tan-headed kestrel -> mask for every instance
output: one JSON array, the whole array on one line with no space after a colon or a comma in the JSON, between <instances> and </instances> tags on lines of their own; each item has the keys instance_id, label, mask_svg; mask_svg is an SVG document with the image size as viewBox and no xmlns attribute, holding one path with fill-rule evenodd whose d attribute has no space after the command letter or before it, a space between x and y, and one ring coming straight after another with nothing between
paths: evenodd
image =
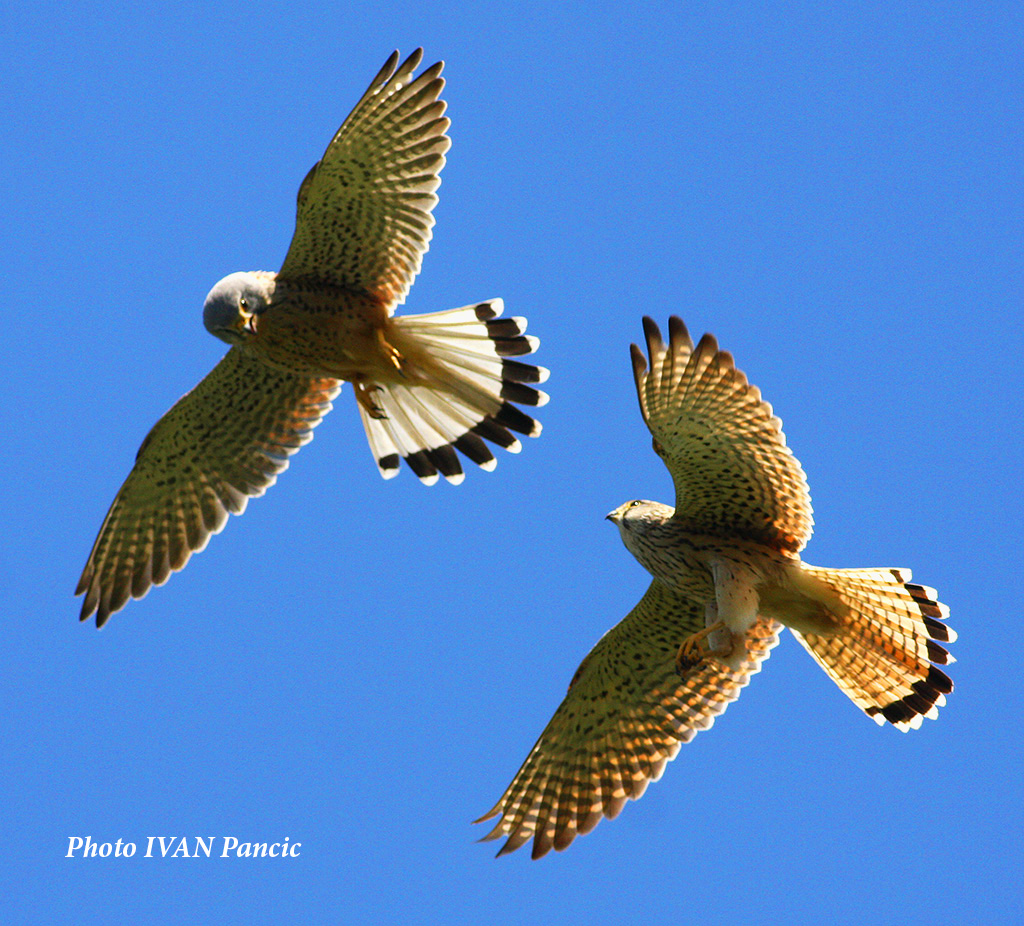
<instances>
[{"instance_id":1,"label":"tan-headed kestrel","mask_svg":"<svg viewBox=\"0 0 1024 926\"><path fill-rule=\"evenodd\" d=\"M540 406L548 398L532 385L546 380L547 370L508 358L529 354L537 347L522 318L498 319L503 307L499 299L432 314L394 317L395 308L404 301L430 242L439 176L449 145L440 61L413 78L423 54L417 49L401 66L393 53L299 187L295 233L280 272L235 272L217 283L206 298L203 317L207 330L232 346L216 367L159 420L140 446L135 465L108 511L75 592L85 595L80 618L95 614L99 627L131 597L140 598L178 569L254 497L263 494L327 413L344 380L352 383L373 456L383 477L395 476L402 458L423 482L463 480L458 452L488 471L496 465L486 440L516 453L521 447L512 431L536 437L541 425L510 403Z\"/></svg>"},{"instance_id":2,"label":"tan-headed kestrel","mask_svg":"<svg viewBox=\"0 0 1024 926\"><path fill-rule=\"evenodd\" d=\"M577 669L564 699L500 801L481 820L502 817L485 839L507 838L499 854L511 852L533 838L533 858L567 847L578 834L588 833L603 817L615 817L628 799L638 799L685 742L712 725L768 657L785 625L856 705L882 725L887 721L904 732L935 716L953 685L939 666L953 661L941 644L956 636L941 620L949 615L930 588L911 583L908 569L830 569L808 566L798 556L812 532L812 509L804 471L785 443L780 420L709 334L695 348L681 319L671 318L667 346L652 320L643 319L651 368L638 347L632 344L633 368L642 414L676 486L676 508L643 499L627 502L607 515L618 527L626 547L654 577L646 593L626 618L605 634Z\"/></svg>"}]
</instances>

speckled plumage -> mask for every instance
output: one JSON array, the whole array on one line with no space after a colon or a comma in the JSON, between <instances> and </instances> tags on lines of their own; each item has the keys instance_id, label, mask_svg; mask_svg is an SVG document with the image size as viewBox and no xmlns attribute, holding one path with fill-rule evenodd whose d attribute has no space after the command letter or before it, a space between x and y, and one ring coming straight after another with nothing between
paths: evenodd
<instances>
[{"instance_id":1,"label":"speckled plumage","mask_svg":"<svg viewBox=\"0 0 1024 926\"><path fill-rule=\"evenodd\" d=\"M778 623L760 619L745 635L745 660L734 668L707 659L681 680L675 668L675 656L680 640L704 627L704 606L654 580L637 606L597 643L574 674L568 693L500 801L478 823L502 813L502 817L484 840L508 837L498 855L510 853L534 837L533 858L567 847L576 836L589 832L604 817L615 818L627 799L639 799L651 780L659 780L667 762L699 731L708 729L758 670L778 641Z\"/></svg>"},{"instance_id":2,"label":"speckled plumage","mask_svg":"<svg viewBox=\"0 0 1024 926\"><path fill-rule=\"evenodd\" d=\"M687 740L712 723L765 661L786 625L855 704L876 720L906 731L935 716L953 685L939 667L953 661L941 643L956 639L943 620L949 614L931 589L910 583L910 572L896 569L825 569L804 564L798 555L812 533L812 510L804 472L786 445L779 419L709 334L695 347L680 319L672 317L668 345L651 319L644 318L650 366L637 345L632 346L633 368L642 414L676 486L676 507L643 500L628 501L607 516L618 525L625 545L654 577L646 595L627 617L605 634L577 670L566 697L501 799L482 820L501 817L485 839L507 838L500 855L533 841L533 858L562 849L605 817L615 817L627 799L637 799Z\"/></svg>"},{"instance_id":3,"label":"speckled plumage","mask_svg":"<svg viewBox=\"0 0 1024 926\"><path fill-rule=\"evenodd\" d=\"M670 324L670 340L666 346L652 321L644 319L651 359L649 369L639 346L630 346L642 415L652 432L654 447L668 467L676 488L675 519L693 532L755 541L771 548L795 553L804 547L812 532L811 502L805 474L785 442L779 418L735 366L730 354L719 350L713 337L706 335L695 351L682 322Z\"/></svg>"},{"instance_id":4,"label":"speckled plumage","mask_svg":"<svg viewBox=\"0 0 1024 926\"><path fill-rule=\"evenodd\" d=\"M419 49L400 65L394 52L299 187L295 234L280 271L231 273L212 288L204 306L204 325L233 347L201 384L180 399L151 431L103 523L75 593L84 595L82 621L95 614L99 627L128 601L161 584L224 527L228 513L241 514L248 498L262 494L330 408L344 380L352 383L370 446L382 476L396 475L402 458L427 485L442 476L455 484L464 478L458 452L486 470L496 465L486 440L516 453L521 447L513 432L537 436L541 426L512 403L541 406L548 397L534 386L547 378L547 371L511 358L533 353L538 341L525 335L525 318L500 318L502 301L495 299L431 314L396 317L393 312L406 298L430 242L439 176L449 145L440 61L413 77L423 57Z\"/></svg>"}]
</instances>

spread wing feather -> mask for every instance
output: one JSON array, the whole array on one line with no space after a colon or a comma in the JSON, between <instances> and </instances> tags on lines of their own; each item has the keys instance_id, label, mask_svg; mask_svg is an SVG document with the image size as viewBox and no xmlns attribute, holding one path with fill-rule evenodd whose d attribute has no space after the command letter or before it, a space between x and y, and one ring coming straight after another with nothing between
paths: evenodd
<instances>
[{"instance_id":1,"label":"spread wing feather","mask_svg":"<svg viewBox=\"0 0 1024 926\"><path fill-rule=\"evenodd\" d=\"M499 854L512 852L533 838L533 858L567 847L577 835L588 833L603 817L614 818L628 799L639 799L650 781L659 779L668 761L700 730L708 729L745 686L778 641L779 623L761 618L746 635L747 657L736 671L713 659L705 660L681 679L676 670L675 659L680 641L704 627L704 607L655 581L629 615L602 637L577 670L564 699L500 801L478 822L502 815L484 840L507 838Z\"/></svg>"},{"instance_id":2,"label":"spread wing feather","mask_svg":"<svg viewBox=\"0 0 1024 926\"><path fill-rule=\"evenodd\" d=\"M652 434L654 446L672 475L676 488L676 518L683 520L694 532L751 539L794 554L803 548L811 535L813 522L810 496L805 474L787 444L772 408L734 365L732 355L720 350L713 336L705 335L695 347L681 319L672 316L669 325L669 342L666 346L656 324L648 317L644 323L650 365L637 344L631 346L635 380L642 414Z\"/></svg>"},{"instance_id":3,"label":"spread wing feather","mask_svg":"<svg viewBox=\"0 0 1024 926\"><path fill-rule=\"evenodd\" d=\"M338 286L374 294L390 309L403 301L418 271L431 239L436 191L450 141L445 133L450 121L443 115L446 105L439 97L444 85L441 61L412 78L423 57L419 48L397 68L398 52L393 53L329 144L321 160L309 171L299 190L295 233L279 275L284 278L311 275Z\"/></svg>"},{"instance_id":4,"label":"spread wing feather","mask_svg":"<svg viewBox=\"0 0 1024 926\"><path fill-rule=\"evenodd\" d=\"M312 379L275 371L234 347L194 389L181 398L156 424L141 445L133 469L116 496L97 537L75 592L85 595L80 618L85 620L95 613L100 627L131 598L142 598L151 586L164 584L171 572L183 569L192 553L204 549L211 535L221 531L229 514L242 514L250 497L262 495L288 465L288 458L312 438L312 430L330 409L341 383L331 379Z\"/></svg>"}]
</instances>

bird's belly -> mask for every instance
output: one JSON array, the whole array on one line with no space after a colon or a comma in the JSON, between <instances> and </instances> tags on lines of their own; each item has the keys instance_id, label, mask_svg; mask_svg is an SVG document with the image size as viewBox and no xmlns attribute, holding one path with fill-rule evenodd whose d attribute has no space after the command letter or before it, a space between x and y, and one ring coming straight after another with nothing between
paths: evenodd
<instances>
[{"instance_id":1,"label":"bird's belly","mask_svg":"<svg viewBox=\"0 0 1024 926\"><path fill-rule=\"evenodd\" d=\"M354 299L343 305L303 304L273 307L259 320L257 334L252 345L264 361L280 369L311 376L350 380L372 378L372 371L384 362L381 353L381 333L387 317L375 303Z\"/></svg>"}]
</instances>

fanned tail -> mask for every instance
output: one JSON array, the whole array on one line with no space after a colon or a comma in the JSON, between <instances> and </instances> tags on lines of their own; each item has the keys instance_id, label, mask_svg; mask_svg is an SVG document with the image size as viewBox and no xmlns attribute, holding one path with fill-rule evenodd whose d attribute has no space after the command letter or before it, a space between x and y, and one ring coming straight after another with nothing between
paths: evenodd
<instances>
[{"instance_id":1,"label":"fanned tail","mask_svg":"<svg viewBox=\"0 0 1024 926\"><path fill-rule=\"evenodd\" d=\"M522 446L513 432L538 437L542 425L514 405L542 406L549 397L533 386L548 379L548 370L510 358L531 354L539 346L536 338L525 336L525 318L499 318L504 306L501 299L495 299L469 306L425 315L392 317L389 340L408 364L408 376L373 386L374 413L359 404L370 447L382 476L389 479L398 473L401 458L428 485L437 481L439 474L455 485L465 478L457 451L487 471L497 465L486 440L517 454Z\"/></svg>"},{"instance_id":2,"label":"fanned tail","mask_svg":"<svg viewBox=\"0 0 1024 926\"><path fill-rule=\"evenodd\" d=\"M941 644L955 641L956 633L943 622L950 610L936 600L936 590L912 583L909 569L826 569L804 565L801 570L813 580L821 582L845 606L838 631L831 634L793 633L796 637L854 703L881 725L887 721L903 731L920 727L923 717L934 719L954 685L939 667L955 661Z\"/></svg>"}]
</instances>

